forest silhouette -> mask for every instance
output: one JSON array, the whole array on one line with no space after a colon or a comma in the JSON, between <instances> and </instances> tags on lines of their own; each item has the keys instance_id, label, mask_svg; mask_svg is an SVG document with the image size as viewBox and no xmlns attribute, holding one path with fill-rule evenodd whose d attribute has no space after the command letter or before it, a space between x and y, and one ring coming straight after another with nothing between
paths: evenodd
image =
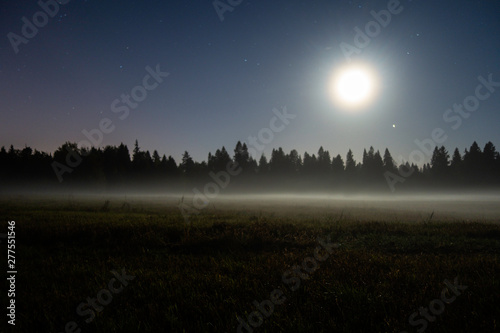
<instances>
[{"instance_id":1,"label":"forest silhouette","mask_svg":"<svg viewBox=\"0 0 500 333\"><path fill-rule=\"evenodd\" d=\"M127 188L151 189L169 192L187 190L191 187L211 181L214 175L223 171L230 165L239 170L238 175L232 176L227 189L242 191L359 191L370 190L391 191L390 182L393 190L456 189L498 189L500 185L500 155L491 141L482 148L475 142L461 154L457 147L451 154L444 146L434 148L430 162L420 166L410 162L396 163L387 147L383 153L371 147L364 150L362 160L356 161L350 148L345 158L339 155L333 156L321 146L315 155L305 152L302 157L295 149L286 154L282 148L273 149L269 158L262 154L258 160L250 156L246 144L238 141L231 155L224 146L209 154L206 161L196 162L186 150L178 163L172 156L160 155L156 150L152 152L141 150L137 140L132 151L123 143L118 146L107 146L103 148L80 148L74 143L66 142L52 154L26 147L19 149L1 147L0 152L0 181L4 186L26 188L37 186L53 186L57 189L80 188L106 190L119 190Z\"/></svg>"}]
</instances>

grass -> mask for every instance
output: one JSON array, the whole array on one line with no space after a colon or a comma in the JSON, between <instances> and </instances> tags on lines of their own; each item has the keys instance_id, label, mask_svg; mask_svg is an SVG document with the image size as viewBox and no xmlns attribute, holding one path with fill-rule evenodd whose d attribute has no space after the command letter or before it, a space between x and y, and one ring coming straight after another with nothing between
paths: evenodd
<instances>
[{"instance_id":1,"label":"grass","mask_svg":"<svg viewBox=\"0 0 500 333\"><path fill-rule=\"evenodd\" d=\"M431 211L420 220L386 220L379 214L372 220L358 220L340 210L295 211L283 213L257 209L215 206L193 215L189 227L174 204L156 205L145 202L56 200L4 200L0 201L0 212L4 219L0 232L7 232L7 220L16 220L16 259L18 272L16 284L17 317L15 330L5 324L3 332L63 332L67 322L74 321L83 332L236 332L238 325L237 315L245 320L256 308L252 303L267 300L273 290L280 289L286 298L283 304L275 305L273 313L253 332L416 332L422 325L411 326L408 320L411 314L440 296L446 280L452 281L458 276L461 284L469 287L426 327L428 332L500 332L500 224L471 221L442 222ZM121 270L136 277L102 309L90 323L76 313L77 307L89 297L95 297L113 277L111 270ZM319 238L328 238L341 245L293 291L282 280L283 274L313 255Z\"/></svg>"}]
</instances>

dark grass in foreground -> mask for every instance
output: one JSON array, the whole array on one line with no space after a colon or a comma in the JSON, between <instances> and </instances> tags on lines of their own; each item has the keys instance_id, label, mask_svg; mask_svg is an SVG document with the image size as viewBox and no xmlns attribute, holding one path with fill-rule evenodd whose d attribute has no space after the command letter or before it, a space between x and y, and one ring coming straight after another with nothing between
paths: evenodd
<instances>
[{"instance_id":1,"label":"dark grass in foreground","mask_svg":"<svg viewBox=\"0 0 500 333\"><path fill-rule=\"evenodd\" d=\"M236 332L238 326L237 315L245 320L256 308L252 302L268 300L272 291L278 288L284 292L285 302L274 307L274 311L254 332L415 332L423 327L422 316L415 317L421 324L411 326L408 320L411 314L441 296L445 280L453 281L458 276L460 284L468 286L459 296L428 324L426 332L500 332L500 225L469 222L441 223L437 220L408 222L375 221L361 222L335 214L284 216L249 212L206 210L193 218L189 228L176 208L150 208L143 206L95 203L81 204L31 204L26 208L22 204L2 203L0 210L3 219L1 232L6 232L6 219L16 221L17 248L16 255L18 273L16 289L17 316L15 329L7 327L4 313L2 323L5 332L63 332L67 322L75 321L83 332ZM123 270L136 277L102 309L90 323L84 323L89 316L79 316L75 309L88 298L95 298L114 276L110 270ZM340 244L318 267L294 292L282 280L283 274L309 257L313 257L319 236Z\"/></svg>"}]
</instances>

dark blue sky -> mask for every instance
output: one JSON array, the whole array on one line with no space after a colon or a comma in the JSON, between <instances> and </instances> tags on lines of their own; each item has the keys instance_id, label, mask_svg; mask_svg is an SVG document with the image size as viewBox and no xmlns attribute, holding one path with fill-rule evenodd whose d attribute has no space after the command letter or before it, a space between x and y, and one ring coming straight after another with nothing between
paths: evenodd
<instances>
[{"instance_id":1,"label":"dark blue sky","mask_svg":"<svg viewBox=\"0 0 500 333\"><path fill-rule=\"evenodd\" d=\"M387 146L395 158L400 155L407 159L411 151L419 147L413 141L428 139L435 128L442 128L448 137L443 144L449 149L459 147L462 151L476 139L482 148L488 140L500 146L500 86L493 92L455 129L456 121L445 122L443 116L447 110L475 93L479 75L500 83L500 3L496 1L401 1L402 11L353 58L370 66L379 76L379 92L374 101L364 110L350 113L332 102L328 92L328 83L333 73L348 62L339 46L342 42L354 45L355 27L364 30L366 24L374 19L369 12L387 9L388 1L243 1L220 19L211 1L196 2L143 0L139 1L115 1L73 0L59 8L56 15L31 38L19 45L16 54L8 36L11 32L22 37L23 16L30 21L41 8L36 1L8 2L0 9L1 40L0 45L0 145L28 146L51 153L65 141L79 142L85 139L82 130L98 129L100 120L107 118L113 122L114 131L103 134L101 146L125 143L131 148L136 138L143 149L156 150L179 159L185 149L198 161L206 160L207 154L223 146L232 152L237 141L256 135L274 116L272 109L284 107L297 117L264 148L268 158L272 148L282 147L287 152L294 148L300 152L316 153L321 145L333 155L340 153L343 158L350 147L359 161L363 149L371 145L382 151ZM123 120L110 108L113 102L143 83L147 65L154 69L158 63L161 71L170 73L156 88L147 92L147 97ZM482 87L483 95L489 91Z\"/></svg>"}]
</instances>

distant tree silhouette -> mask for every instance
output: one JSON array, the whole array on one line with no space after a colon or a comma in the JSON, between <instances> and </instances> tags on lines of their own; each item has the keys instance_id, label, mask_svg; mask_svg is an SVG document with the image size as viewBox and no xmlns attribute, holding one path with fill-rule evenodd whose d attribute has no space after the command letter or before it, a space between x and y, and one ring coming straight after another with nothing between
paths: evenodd
<instances>
[{"instance_id":1,"label":"distant tree silhouette","mask_svg":"<svg viewBox=\"0 0 500 333\"><path fill-rule=\"evenodd\" d=\"M262 154L259 160L258 167L258 174L261 175L267 175L269 172L269 167L267 159L265 155L266 154Z\"/></svg>"},{"instance_id":2,"label":"distant tree silhouette","mask_svg":"<svg viewBox=\"0 0 500 333\"><path fill-rule=\"evenodd\" d=\"M219 171L226 170L227 166L232 160L228 153L227 152L224 146L220 149L217 149L217 150L213 158L213 165L214 171Z\"/></svg>"},{"instance_id":3,"label":"distant tree silhouette","mask_svg":"<svg viewBox=\"0 0 500 333\"><path fill-rule=\"evenodd\" d=\"M248 169L248 165L250 161L250 156L245 142L243 145L240 141L238 141L234 150L234 155L233 159L235 163L236 163L244 169Z\"/></svg>"},{"instance_id":4,"label":"distant tree silhouette","mask_svg":"<svg viewBox=\"0 0 500 333\"><path fill-rule=\"evenodd\" d=\"M447 176L449 169L449 155L447 151L444 146L439 147L441 148L435 147L431 160L431 172L433 176L437 179L443 179Z\"/></svg>"},{"instance_id":5,"label":"distant tree silhouette","mask_svg":"<svg viewBox=\"0 0 500 333\"><path fill-rule=\"evenodd\" d=\"M302 168L302 161L301 157L297 151L298 150L292 149L289 154L286 155L287 165L289 165L290 171L292 175L297 176L300 172Z\"/></svg>"},{"instance_id":6,"label":"distant tree silhouette","mask_svg":"<svg viewBox=\"0 0 500 333\"><path fill-rule=\"evenodd\" d=\"M154 174L155 166L153 160L149 151L142 151L139 146L137 139L134 145L133 155L132 157L131 168L134 174L134 178L139 181L145 180L146 179L150 179Z\"/></svg>"},{"instance_id":7,"label":"distant tree silhouette","mask_svg":"<svg viewBox=\"0 0 500 333\"><path fill-rule=\"evenodd\" d=\"M66 142L55 150L52 155L35 150L27 146L20 149L0 147L0 181L2 185L10 184L29 185L42 182L58 184L57 173L64 178L63 186L82 185L103 188L113 188L128 184L154 184L158 186L169 186L178 182L187 185L192 183L210 181L209 172L219 172L227 169L228 164L237 163L245 171L231 179L231 183L244 189L246 185L260 184L262 190L276 183L300 190L304 186L326 189L361 189L378 188L385 183L384 174L388 171L404 180L399 186L410 189L423 186L465 188L500 186L500 155L492 142L487 142L482 151L476 141L461 155L458 148L454 149L451 159L445 146L435 147L430 162L424 164L419 168L416 164L407 162L397 165L394 161L388 148L385 148L383 156L372 146L363 150L363 157L361 163L357 163L350 148L347 153L345 163L339 153L332 159L329 151L322 146L318 150L317 155L304 152L303 158L295 148L286 155L281 147L273 149L269 161L263 153L258 162L249 155L246 143L237 142L234 151L234 157L230 157L224 146L213 154L209 151L207 161L195 162L188 152L184 152L179 165L172 156L161 155L156 149L151 156L150 151L142 151L136 139L131 156L127 146L122 143L118 146L92 147L78 147L76 143Z\"/></svg>"},{"instance_id":8,"label":"distant tree silhouette","mask_svg":"<svg viewBox=\"0 0 500 333\"><path fill-rule=\"evenodd\" d=\"M333 175L336 176L340 176L343 174L344 170L344 162L340 154L336 154L338 155L332 159L332 163L331 167Z\"/></svg>"},{"instance_id":9,"label":"distant tree silhouette","mask_svg":"<svg viewBox=\"0 0 500 333\"><path fill-rule=\"evenodd\" d=\"M175 160L172 156L169 155L168 159L164 154L161 162L161 166L162 170L167 177L171 178L176 176L179 174L179 170L177 164Z\"/></svg>"},{"instance_id":10,"label":"distant tree silhouette","mask_svg":"<svg viewBox=\"0 0 500 333\"><path fill-rule=\"evenodd\" d=\"M161 160L161 158L157 150L154 150L152 155L153 165L155 168L159 168Z\"/></svg>"},{"instance_id":11,"label":"distant tree silhouette","mask_svg":"<svg viewBox=\"0 0 500 333\"><path fill-rule=\"evenodd\" d=\"M384 170L390 172L394 173L397 172L396 164L389 151L387 147L384 152L383 161L383 166Z\"/></svg>"},{"instance_id":12,"label":"distant tree silhouette","mask_svg":"<svg viewBox=\"0 0 500 333\"><path fill-rule=\"evenodd\" d=\"M317 167L317 159L315 155L316 154L310 155L306 152L304 154L302 171L303 170L303 175L309 176L314 175L316 171Z\"/></svg>"},{"instance_id":13,"label":"distant tree silhouette","mask_svg":"<svg viewBox=\"0 0 500 333\"><path fill-rule=\"evenodd\" d=\"M121 142L117 149L116 155L116 159L117 169L120 176L120 179L125 180L128 175L130 171L131 163L130 155L128 147L122 143Z\"/></svg>"},{"instance_id":14,"label":"distant tree silhouette","mask_svg":"<svg viewBox=\"0 0 500 333\"><path fill-rule=\"evenodd\" d=\"M346 157L346 164L345 169L346 173L350 174L351 175L355 173L357 168L356 166L356 162L354 159L351 149L349 149L347 154Z\"/></svg>"},{"instance_id":15,"label":"distant tree silhouette","mask_svg":"<svg viewBox=\"0 0 500 333\"><path fill-rule=\"evenodd\" d=\"M189 177L194 175L195 168L195 164L192 158L189 153L185 151L182 157L182 161L179 167L183 175Z\"/></svg>"},{"instance_id":16,"label":"distant tree silhouette","mask_svg":"<svg viewBox=\"0 0 500 333\"><path fill-rule=\"evenodd\" d=\"M317 165L317 169L318 175L323 176L329 175L331 172L331 159L329 151L323 149L322 145L318 150Z\"/></svg>"},{"instance_id":17,"label":"distant tree silhouette","mask_svg":"<svg viewBox=\"0 0 500 333\"><path fill-rule=\"evenodd\" d=\"M463 163L462 157L458 148L455 148L454 152L451 159L450 166L450 172L451 176L456 180L454 181L462 181L461 177L462 173Z\"/></svg>"},{"instance_id":18,"label":"distant tree silhouette","mask_svg":"<svg viewBox=\"0 0 500 333\"><path fill-rule=\"evenodd\" d=\"M465 181L469 184L477 184L480 180L482 178L481 173L483 168L482 161L483 161L482 157L482 153L480 148L476 141L474 141L468 150L466 149L463 156L463 170L465 174L469 175Z\"/></svg>"},{"instance_id":19,"label":"distant tree silhouette","mask_svg":"<svg viewBox=\"0 0 500 333\"><path fill-rule=\"evenodd\" d=\"M489 182L497 182L498 176L497 172L498 168L499 154L496 150L496 148L493 143L490 141L485 144L483 149L483 153L482 160L484 175L484 180L482 181Z\"/></svg>"},{"instance_id":20,"label":"distant tree silhouette","mask_svg":"<svg viewBox=\"0 0 500 333\"><path fill-rule=\"evenodd\" d=\"M276 176L290 175L291 171L291 165L290 165L282 148L280 147L277 149L273 149L271 155L271 157L269 163L270 173Z\"/></svg>"},{"instance_id":21,"label":"distant tree silhouette","mask_svg":"<svg viewBox=\"0 0 500 333\"><path fill-rule=\"evenodd\" d=\"M138 159L141 152L138 142L138 140L136 139L134 144L134 148L132 158L134 159Z\"/></svg>"}]
</instances>

